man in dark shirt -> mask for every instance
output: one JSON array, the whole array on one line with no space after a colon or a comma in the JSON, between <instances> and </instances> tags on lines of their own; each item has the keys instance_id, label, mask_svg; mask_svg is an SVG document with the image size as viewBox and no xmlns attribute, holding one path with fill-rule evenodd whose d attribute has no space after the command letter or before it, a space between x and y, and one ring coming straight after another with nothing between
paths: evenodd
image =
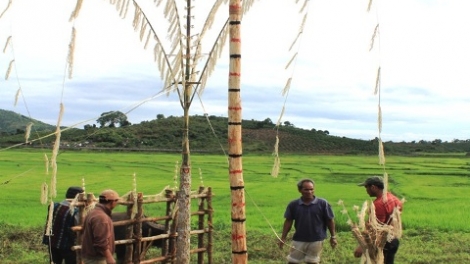
<instances>
[{"instance_id":1,"label":"man in dark shirt","mask_svg":"<svg viewBox=\"0 0 470 264\"><path fill-rule=\"evenodd\" d=\"M78 224L78 208L70 209L70 200L76 198L76 194L83 193L83 188L73 186L69 187L65 196L67 198L59 203L54 203L52 215L52 219L49 233L45 233L43 237L43 243L49 246L50 259L52 263L61 264L64 260L66 264L76 264L76 253L70 249L75 244L76 234L71 229L71 227ZM46 223L49 222L49 215ZM47 229L47 224L46 225L46 231Z\"/></svg>"},{"instance_id":2,"label":"man in dark shirt","mask_svg":"<svg viewBox=\"0 0 470 264\"><path fill-rule=\"evenodd\" d=\"M81 252L82 258L85 264L115 264L116 262L113 255L115 248L114 244L115 240L112 220L111 215L112 210L116 207L120 199L118 193L113 190L104 190L99 197L99 202L92 211L89 212L85 219L83 227L83 236L81 248Z\"/></svg>"},{"instance_id":3,"label":"man in dark shirt","mask_svg":"<svg viewBox=\"0 0 470 264\"><path fill-rule=\"evenodd\" d=\"M303 261L310 264L316 264L320 263L320 257L323 246L323 242L327 236L326 229L328 229L331 235L330 240L330 244L332 248L336 248L337 242L335 235L335 229L334 214L329 204L325 199L314 196L314 190L315 184L313 180L309 179L302 179L297 184L298 191L301 193L301 197L289 203L284 214L285 220L282 233L281 241L279 241L279 247L282 249L289 231L294 223L295 229L291 250L287 257L288 263L300 263Z\"/></svg>"}]
</instances>

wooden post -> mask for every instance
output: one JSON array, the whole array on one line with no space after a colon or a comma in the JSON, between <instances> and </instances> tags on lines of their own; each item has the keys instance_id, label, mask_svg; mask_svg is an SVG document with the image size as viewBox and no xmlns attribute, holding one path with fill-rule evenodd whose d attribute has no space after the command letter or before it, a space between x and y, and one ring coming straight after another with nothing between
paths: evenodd
<instances>
[{"instance_id":1,"label":"wooden post","mask_svg":"<svg viewBox=\"0 0 470 264\"><path fill-rule=\"evenodd\" d=\"M85 208L85 207L86 206L83 205L79 206L79 221L77 225L78 226L82 226L84 221L85 215L84 216ZM83 228L79 230L81 231L77 231L76 234L77 239L76 240L75 245L81 245L82 241ZM80 193L79 192L78 201L83 203L84 204L85 204L86 200L85 199L85 195L84 193ZM77 263L81 263L81 252L77 250L76 251L76 259Z\"/></svg>"},{"instance_id":2,"label":"wooden post","mask_svg":"<svg viewBox=\"0 0 470 264\"><path fill-rule=\"evenodd\" d=\"M212 240L213 230L212 218L213 214L212 201L212 194L211 187L208 187L207 196L206 203L207 201L207 212L208 216L207 220L208 232L208 240L207 244L208 260L208 264L212 264L212 254L213 244Z\"/></svg>"},{"instance_id":3,"label":"wooden post","mask_svg":"<svg viewBox=\"0 0 470 264\"><path fill-rule=\"evenodd\" d=\"M133 244L126 244L125 264L126 263L130 263L132 262L133 254ZM125 238L127 239L131 239L133 235L133 225L126 225L126 233ZM132 215L133 207L138 206L133 203L127 206L127 219L131 219ZM127 198L127 201L132 202L134 201L134 197L133 193L130 193Z\"/></svg>"},{"instance_id":4,"label":"wooden post","mask_svg":"<svg viewBox=\"0 0 470 264\"><path fill-rule=\"evenodd\" d=\"M135 215L134 232L134 239L135 237L136 241L134 244L133 263L137 264L140 263L141 244L142 234L142 222L140 221L142 217L143 213L142 204L143 206L143 195L140 191L137 195L137 214Z\"/></svg>"},{"instance_id":5,"label":"wooden post","mask_svg":"<svg viewBox=\"0 0 470 264\"><path fill-rule=\"evenodd\" d=\"M170 263L175 263L176 259L176 228L177 216L175 216L172 220L171 222L169 234L170 235L169 242L169 255ZM178 214L178 212L175 213Z\"/></svg>"},{"instance_id":6,"label":"wooden post","mask_svg":"<svg viewBox=\"0 0 470 264\"><path fill-rule=\"evenodd\" d=\"M241 0L230 0L229 7L229 27L230 49L230 57L228 91L229 95L228 110L228 139L229 171L232 207L231 213L232 223L232 263L237 264L247 263L247 252L245 222L246 221L245 210L245 200L244 185L242 165L242 111L240 91L241 91L240 81L241 55L241 42L240 38L241 18L242 13L241 6Z\"/></svg>"},{"instance_id":7,"label":"wooden post","mask_svg":"<svg viewBox=\"0 0 470 264\"><path fill-rule=\"evenodd\" d=\"M171 240L166 238L162 240L162 256L167 256L169 253L169 244ZM167 201L166 204L166 211L165 215L167 216L171 216L171 211L172 213L171 206L173 204L173 200L171 201ZM174 198L173 191L168 189L166 190L165 191L165 197L168 198ZM170 228L170 224L171 220L170 218L166 220L165 221L165 231L168 231ZM167 262L166 258L162 263L167 263Z\"/></svg>"},{"instance_id":8,"label":"wooden post","mask_svg":"<svg viewBox=\"0 0 470 264\"><path fill-rule=\"evenodd\" d=\"M204 230L204 218L205 214L199 214L198 217L198 229L200 230ZM198 248L204 248L204 233L200 233L199 235L198 233ZM198 259L197 257L198 264L204 264L204 252L198 252ZM198 210L201 211L205 211L204 206L205 198L202 197L199 204ZM204 187L200 185L198 193L201 194L204 192Z\"/></svg>"}]
</instances>

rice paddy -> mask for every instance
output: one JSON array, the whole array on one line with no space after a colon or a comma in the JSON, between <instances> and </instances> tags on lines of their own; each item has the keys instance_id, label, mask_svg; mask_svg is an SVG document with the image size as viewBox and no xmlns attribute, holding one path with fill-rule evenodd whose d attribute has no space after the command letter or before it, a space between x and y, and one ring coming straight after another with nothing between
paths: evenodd
<instances>
[{"instance_id":1,"label":"rice paddy","mask_svg":"<svg viewBox=\"0 0 470 264\"><path fill-rule=\"evenodd\" d=\"M308 177L313 179L316 183L315 191L317 196L327 199L332 205L336 215L337 229L352 245L342 245L346 251L355 246L346 223L347 217L341 214L341 208L336 202L342 199L351 214L353 205L360 205L369 198L363 187L358 187L357 183L372 175L381 175L386 171L390 177L389 188L397 197L406 199L402 217L405 234L402 243L412 243L415 235L430 232L432 236L442 233L469 233L470 206L467 200L470 189L470 158L464 156L434 157L412 157L388 156L385 167L378 165L378 158L374 156L313 156L293 155L285 156L281 154L281 166L279 175L276 179L269 175L275 158L269 155L247 155L243 157L243 166L246 196L247 233L259 233L275 241L282 228L284 210L288 202L299 197L295 184L301 178ZM112 188L123 194L132 190L134 173L136 176L137 190L145 195L159 193L166 187L173 188L178 185L177 167L181 158L180 154L138 153L119 153L61 152L57 157L58 172L57 177L57 196L54 201L62 200L68 187L72 185L82 185L83 180L87 192L96 194L107 188ZM0 187L3 197L0 201L2 223L26 228L43 226L48 206L40 204L41 184L45 182L50 186L51 172L46 173L43 151L8 150L0 153ZM214 216L214 224L216 231L224 232L230 229L230 196L227 158L220 155L207 155L191 154L193 191L200 185L211 186L216 196L213 200ZM158 214L162 208L147 206L145 210L151 214ZM407 263L441 263L439 262L419 262L405 262ZM409 248L410 252L421 249ZM398 255L408 250L403 248ZM454 243L451 239L445 243ZM333 261L324 263L342 263Z\"/></svg>"}]
</instances>

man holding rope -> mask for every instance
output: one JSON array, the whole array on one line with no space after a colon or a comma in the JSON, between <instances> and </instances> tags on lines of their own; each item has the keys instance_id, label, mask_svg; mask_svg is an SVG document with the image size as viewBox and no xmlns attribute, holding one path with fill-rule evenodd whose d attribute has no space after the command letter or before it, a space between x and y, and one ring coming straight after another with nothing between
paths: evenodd
<instances>
[{"instance_id":1,"label":"man holding rope","mask_svg":"<svg viewBox=\"0 0 470 264\"><path fill-rule=\"evenodd\" d=\"M294 223L295 229L291 250L287 258L289 264L304 262L310 264L316 264L320 263L320 257L323 246L323 242L327 237L326 231L328 228L330 235L330 244L333 249L337 246L337 242L335 234L335 229L334 214L329 203L325 199L314 196L314 190L315 184L313 180L309 179L302 179L297 184L298 191L301 193L301 197L289 203L284 214L285 220L283 227L281 240L278 244L281 250L285 243L286 237Z\"/></svg>"}]
</instances>

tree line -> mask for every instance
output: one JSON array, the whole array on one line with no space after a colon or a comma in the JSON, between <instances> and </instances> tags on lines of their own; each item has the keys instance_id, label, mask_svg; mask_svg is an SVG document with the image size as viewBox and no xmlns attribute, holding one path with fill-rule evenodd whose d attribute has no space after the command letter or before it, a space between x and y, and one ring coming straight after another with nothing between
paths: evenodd
<instances>
[{"instance_id":1,"label":"tree line","mask_svg":"<svg viewBox=\"0 0 470 264\"><path fill-rule=\"evenodd\" d=\"M66 129L61 136L62 148L76 148L126 150L177 151L181 150L183 117L173 116L166 117L162 114L157 114L155 119L137 124L131 124L124 113L117 111L103 112L94 124L87 124L80 128ZM260 153L272 153L276 142L276 135L279 139L279 152L295 153L368 154L375 155L378 150L378 138L363 140L340 137L332 135L326 130L306 129L298 128L287 120L278 127L269 117L263 120L242 120L243 148L245 153L255 152ZM192 151L200 151L218 153L223 153L221 149L227 146L227 126L228 118L215 116L196 115L190 117L189 139ZM386 154L440 153L451 152L470 152L470 140L455 140L451 142L447 142L437 139L432 141L394 142L384 142ZM37 120L30 120L25 117L23 123L34 122L33 129L31 133L29 147L51 147L56 137L51 136L34 142L35 139L55 132L55 126L44 124L36 128ZM3 134L0 138L0 146L5 147L25 142L24 124L16 130L4 131L0 122L0 130ZM3 121L8 120L7 116ZM20 124L20 120L15 123Z\"/></svg>"}]
</instances>

